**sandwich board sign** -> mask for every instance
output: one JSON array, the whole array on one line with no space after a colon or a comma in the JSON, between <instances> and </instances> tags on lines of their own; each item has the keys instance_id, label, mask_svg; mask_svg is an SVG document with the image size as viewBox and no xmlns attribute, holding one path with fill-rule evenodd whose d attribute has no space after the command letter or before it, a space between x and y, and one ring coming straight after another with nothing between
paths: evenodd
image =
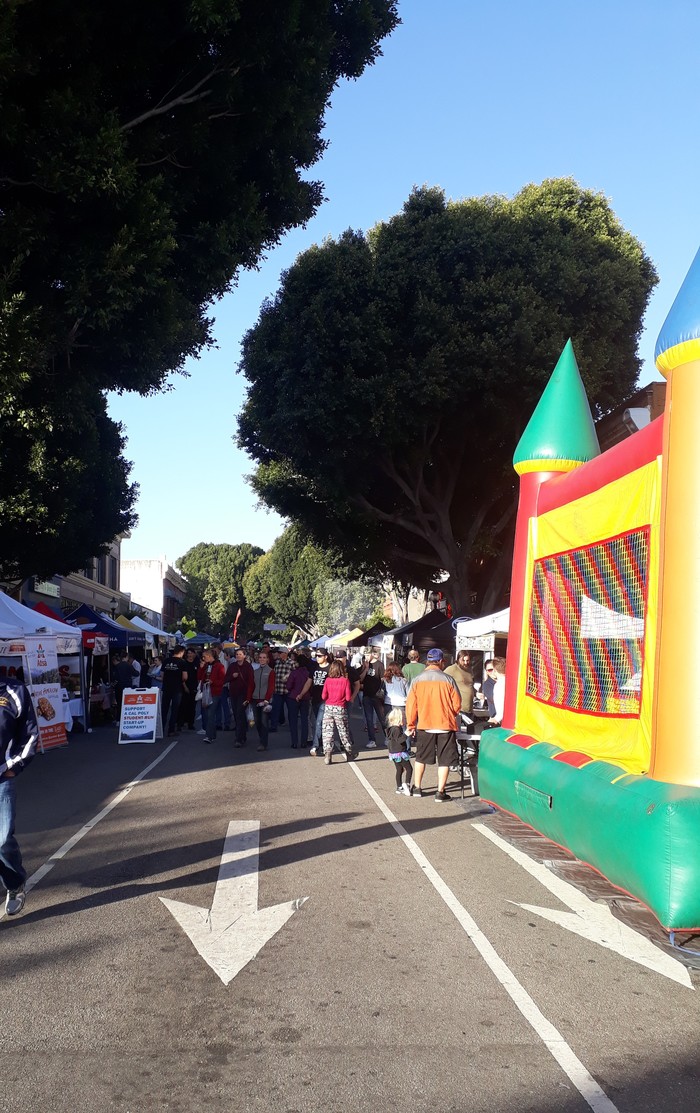
<instances>
[{"instance_id":1,"label":"sandwich board sign","mask_svg":"<svg viewBox=\"0 0 700 1113\"><path fill-rule=\"evenodd\" d=\"M161 691L157 688L124 689L122 697L118 743L123 744L140 742L145 743L152 743L163 737L160 700Z\"/></svg>"}]
</instances>

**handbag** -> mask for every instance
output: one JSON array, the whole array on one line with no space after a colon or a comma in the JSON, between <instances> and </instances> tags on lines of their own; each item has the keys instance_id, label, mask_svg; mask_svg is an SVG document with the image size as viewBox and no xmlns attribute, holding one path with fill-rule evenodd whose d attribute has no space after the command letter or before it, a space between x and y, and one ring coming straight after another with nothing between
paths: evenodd
<instances>
[{"instance_id":1,"label":"handbag","mask_svg":"<svg viewBox=\"0 0 700 1113\"><path fill-rule=\"evenodd\" d=\"M205 708L209 707L213 701L210 682L203 682L202 686L201 703L202 707Z\"/></svg>"},{"instance_id":2,"label":"handbag","mask_svg":"<svg viewBox=\"0 0 700 1113\"><path fill-rule=\"evenodd\" d=\"M198 683L197 689L195 695L195 702L202 701L202 690L201 683Z\"/></svg>"}]
</instances>

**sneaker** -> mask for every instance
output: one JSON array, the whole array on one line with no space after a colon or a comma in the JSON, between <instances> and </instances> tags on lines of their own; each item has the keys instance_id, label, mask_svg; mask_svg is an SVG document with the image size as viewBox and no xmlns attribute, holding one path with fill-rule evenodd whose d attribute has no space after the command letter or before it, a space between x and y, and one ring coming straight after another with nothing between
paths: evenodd
<instances>
[{"instance_id":1,"label":"sneaker","mask_svg":"<svg viewBox=\"0 0 700 1113\"><path fill-rule=\"evenodd\" d=\"M435 802L442 802L449 801L453 798L446 792L439 792L439 791L435 793Z\"/></svg>"},{"instance_id":2,"label":"sneaker","mask_svg":"<svg viewBox=\"0 0 700 1113\"><path fill-rule=\"evenodd\" d=\"M203 741L207 744L211 744L215 743L216 739L205 737Z\"/></svg>"},{"instance_id":3,"label":"sneaker","mask_svg":"<svg viewBox=\"0 0 700 1113\"><path fill-rule=\"evenodd\" d=\"M266 751L267 747L263 744L259 744L257 747L257 752L261 752Z\"/></svg>"},{"instance_id":4,"label":"sneaker","mask_svg":"<svg viewBox=\"0 0 700 1113\"><path fill-rule=\"evenodd\" d=\"M400 788L401 793L406 796L410 797L412 794L411 789L409 785L404 783Z\"/></svg>"},{"instance_id":5,"label":"sneaker","mask_svg":"<svg viewBox=\"0 0 700 1113\"><path fill-rule=\"evenodd\" d=\"M201 736L206 736L206 731L203 729L197 731L197 734Z\"/></svg>"},{"instance_id":6,"label":"sneaker","mask_svg":"<svg viewBox=\"0 0 700 1113\"><path fill-rule=\"evenodd\" d=\"M377 745L376 741L369 740L367 744L367 749L376 749Z\"/></svg>"},{"instance_id":7,"label":"sneaker","mask_svg":"<svg viewBox=\"0 0 700 1113\"><path fill-rule=\"evenodd\" d=\"M233 744L234 748L244 748L245 744L236 740Z\"/></svg>"},{"instance_id":8,"label":"sneaker","mask_svg":"<svg viewBox=\"0 0 700 1113\"><path fill-rule=\"evenodd\" d=\"M395 792L398 796L403 794L403 785L396 788Z\"/></svg>"},{"instance_id":9,"label":"sneaker","mask_svg":"<svg viewBox=\"0 0 700 1113\"><path fill-rule=\"evenodd\" d=\"M347 763L354 759L356 755L353 750L344 750L344 759Z\"/></svg>"},{"instance_id":10,"label":"sneaker","mask_svg":"<svg viewBox=\"0 0 700 1113\"><path fill-rule=\"evenodd\" d=\"M26 893L23 886L19 889L14 891L8 891L5 903L5 911L8 916L14 916L19 914L23 910L26 899Z\"/></svg>"},{"instance_id":11,"label":"sneaker","mask_svg":"<svg viewBox=\"0 0 700 1113\"><path fill-rule=\"evenodd\" d=\"M414 797L422 798L422 789L414 785L411 790L411 795Z\"/></svg>"},{"instance_id":12,"label":"sneaker","mask_svg":"<svg viewBox=\"0 0 700 1113\"><path fill-rule=\"evenodd\" d=\"M310 749L310 755L315 756L317 755L317 747L313 745Z\"/></svg>"},{"instance_id":13,"label":"sneaker","mask_svg":"<svg viewBox=\"0 0 700 1113\"><path fill-rule=\"evenodd\" d=\"M332 762L332 755L331 753L327 753L324 757L324 761L325 765L330 765Z\"/></svg>"}]
</instances>

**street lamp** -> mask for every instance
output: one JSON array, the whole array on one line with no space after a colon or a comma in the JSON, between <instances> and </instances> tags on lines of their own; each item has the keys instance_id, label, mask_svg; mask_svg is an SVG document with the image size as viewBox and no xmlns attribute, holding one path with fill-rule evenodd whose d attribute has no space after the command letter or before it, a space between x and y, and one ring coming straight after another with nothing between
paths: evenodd
<instances>
[{"instance_id":1,"label":"street lamp","mask_svg":"<svg viewBox=\"0 0 700 1113\"><path fill-rule=\"evenodd\" d=\"M111 599L109 604L111 612L111 616L114 621L116 610L118 603L117 599L113 596Z\"/></svg>"}]
</instances>

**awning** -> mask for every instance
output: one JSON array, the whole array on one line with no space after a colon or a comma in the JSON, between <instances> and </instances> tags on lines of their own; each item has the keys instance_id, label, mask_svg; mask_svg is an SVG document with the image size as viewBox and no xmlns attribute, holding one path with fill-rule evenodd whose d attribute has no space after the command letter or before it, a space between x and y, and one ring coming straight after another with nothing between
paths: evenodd
<instances>
[{"instance_id":1,"label":"awning","mask_svg":"<svg viewBox=\"0 0 700 1113\"><path fill-rule=\"evenodd\" d=\"M379 634L381 644L381 636L390 632L388 628L381 622L375 624L367 630L362 631L356 636L348 640L347 644L347 648L359 648L371 644L371 639Z\"/></svg>"},{"instance_id":2,"label":"awning","mask_svg":"<svg viewBox=\"0 0 700 1113\"><path fill-rule=\"evenodd\" d=\"M346 647L349 641L362 633L361 628L356 627L353 629L347 630L330 638L328 645L333 646Z\"/></svg>"},{"instance_id":3,"label":"awning","mask_svg":"<svg viewBox=\"0 0 700 1113\"><path fill-rule=\"evenodd\" d=\"M80 627L85 626L98 633L106 635L109 639L110 649L125 649L133 645L145 645L145 633L137 629L127 629L119 623L104 615L83 603L68 615L66 617Z\"/></svg>"},{"instance_id":4,"label":"awning","mask_svg":"<svg viewBox=\"0 0 700 1113\"><path fill-rule=\"evenodd\" d=\"M144 631L148 634L167 640L167 644L170 646L174 645L177 639L174 634L165 631L157 627L138 616L134 616L130 621L132 625Z\"/></svg>"},{"instance_id":5,"label":"awning","mask_svg":"<svg viewBox=\"0 0 700 1113\"><path fill-rule=\"evenodd\" d=\"M47 632L57 637L57 652L64 654L78 652L79 648L79 640L74 629L69 625L55 618L48 617L30 607L26 607L0 590L0 623L11 627L15 632L19 631L25 635L41 634Z\"/></svg>"},{"instance_id":6,"label":"awning","mask_svg":"<svg viewBox=\"0 0 700 1113\"><path fill-rule=\"evenodd\" d=\"M454 624L457 636L470 637L481 637L493 634L507 635L509 631L509 607L489 615L474 619L457 620Z\"/></svg>"}]
</instances>

